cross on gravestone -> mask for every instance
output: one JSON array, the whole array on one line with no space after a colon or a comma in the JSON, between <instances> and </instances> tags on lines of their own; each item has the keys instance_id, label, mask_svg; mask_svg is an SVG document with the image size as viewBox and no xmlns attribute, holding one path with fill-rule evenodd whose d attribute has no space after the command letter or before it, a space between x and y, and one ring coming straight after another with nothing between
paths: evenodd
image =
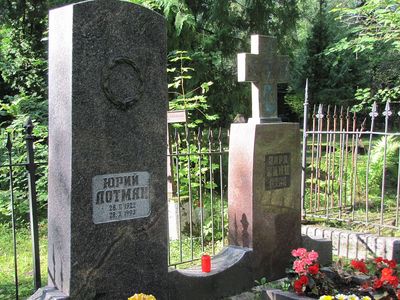
<instances>
[{"instance_id":1,"label":"cross on gravestone","mask_svg":"<svg viewBox=\"0 0 400 300\"><path fill-rule=\"evenodd\" d=\"M238 82L252 82L252 117L249 121L257 124L262 123L281 121L277 116L277 83L286 83L288 80L288 71L289 61L288 56L277 55L277 41L275 37L256 35L251 35L251 53L238 53Z\"/></svg>"}]
</instances>

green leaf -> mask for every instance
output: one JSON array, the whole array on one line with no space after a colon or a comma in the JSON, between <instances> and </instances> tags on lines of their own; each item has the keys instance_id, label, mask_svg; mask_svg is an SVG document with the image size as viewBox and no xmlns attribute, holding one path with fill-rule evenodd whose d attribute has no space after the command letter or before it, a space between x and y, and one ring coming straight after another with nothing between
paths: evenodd
<instances>
[{"instance_id":1,"label":"green leaf","mask_svg":"<svg viewBox=\"0 0 400 300\"><path fill-rule=\"evenodd\" d=\"M184 23L187 19L187 15L182 14L181 10L180 12L179 10L175 17L175 27L177 36L179 36L182 30L183 25Z\"/></svg>"}]
</instances>

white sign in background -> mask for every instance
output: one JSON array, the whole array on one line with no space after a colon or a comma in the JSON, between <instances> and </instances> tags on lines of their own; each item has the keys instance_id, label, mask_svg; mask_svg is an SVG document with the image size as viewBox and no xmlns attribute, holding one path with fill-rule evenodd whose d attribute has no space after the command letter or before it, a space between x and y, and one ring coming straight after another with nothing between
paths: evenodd
<instances>
[{"instance_id":1,"label":"white sign in background","mask_svg":"<svg viewBox=\"0 0 400 300\"><path fill-rule=\"evenodd\" d=\"M150 176L149 172L129 172L126 173L98 175L92 178L92 194L93 222L96 224L112 222L133 219L148 217L151 211L150 206L150 195L149 186Z\"/></svg>"}]
</instances>

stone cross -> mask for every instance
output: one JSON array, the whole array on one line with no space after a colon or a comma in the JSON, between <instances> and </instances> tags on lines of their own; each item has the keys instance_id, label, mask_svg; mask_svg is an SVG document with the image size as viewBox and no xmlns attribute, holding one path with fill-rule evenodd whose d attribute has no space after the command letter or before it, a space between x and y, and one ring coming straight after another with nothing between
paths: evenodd
<instances>
[{"instance_id":1,"label":"stone cross","mask_svg":"<svg viewBox=\"0 0 400 300\"><path fill-rule=\"evenodd\" d=\"M277 83L286 83L288 80L288 69L289 63L288 56L283 56L277 55L277 41L275 37L256 35L251 35L251 53L238 53L238 82L252 82L252 117L248 121L256 124L280 121L277 115Z\"/></svg>"}]
</instances>

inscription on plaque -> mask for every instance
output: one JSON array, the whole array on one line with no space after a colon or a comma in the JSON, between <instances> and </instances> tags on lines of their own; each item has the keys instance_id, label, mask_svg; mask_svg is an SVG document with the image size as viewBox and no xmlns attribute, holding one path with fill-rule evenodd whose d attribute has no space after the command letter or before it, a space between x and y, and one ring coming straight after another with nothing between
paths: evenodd
<instances>
[{"instance_id":1,"label":"inscription on plaque","mask_svg":"<svg viewBox=\"0 0 400 300\"><path fill-rule=\"evenodd\" d=\"M290 153L276 153L278 154L265 155L265 190L269 190L280 189L285 188L290 186Z\"/></svg>"},{"instance_id":2,"label":"inscription on plaque","mask_svg":"<svg viewBox=\"0 0 400 300\"><path fill-rule=\"evenodd\" d=\"M96 224L112 222L146 217L150 215L149 181L150 177L149 172L131 172L127 173L99 175L92 178L92 194L93 222Z\"/></svg>"}]
</instances>

